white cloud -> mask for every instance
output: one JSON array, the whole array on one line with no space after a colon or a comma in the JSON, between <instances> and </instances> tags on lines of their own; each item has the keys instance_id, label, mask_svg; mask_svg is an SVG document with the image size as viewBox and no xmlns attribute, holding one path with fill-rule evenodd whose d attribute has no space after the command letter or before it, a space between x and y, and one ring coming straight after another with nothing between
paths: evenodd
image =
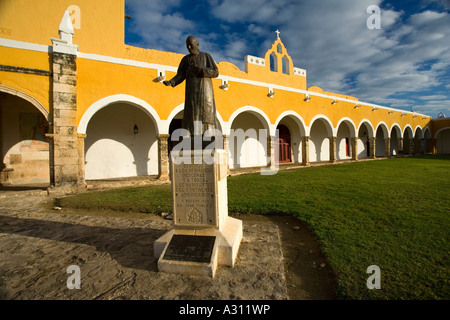
<instances>
[{"instance_id":1,"label":"white cloud","mask_svg":"<svg viewBox=\"0 0 450 320\"><path fill-rule=\"evenodd\" d=\"M418 99L425 100L442 100L448 98L447 96L443 95L429 95L427 96L422 96L418 97Z\"/></svg>"},{"instance_id":2,"label":"white cloud","mask_svg":"<svg viewBox=\"0 0 450 320\"><path fill-rule=\"evenodd\" d=\"M155 49L168 51L181 52L185 51L185 46L184 41L180 41L196 29L196 23L192 21L185 19L181 13L171 11L180 4L180 0L154 1L149 1L127 0L126 4L128 9L127 13L131 15L132 19L130 23L132 27L130 29L131 32L139 35L143 40L133 44Z\"/></svg>"},{"instance_id":3,"label":"white cloud","mask_svg":"<svg viewBox=\"0 0 450 320\"><path fill-rule=\"evenodd\" d=\"M404 12L387 9L381 10L381 30L369 30L365 24L370 15L365 11L369 5L381 5L382 0L303 0L245 0L209 0L210 12L214 20L189 20L179 11L180 1L148 1L127 0L127 4L132 10L133 31L141 35L143 45L156 49L185 53L184 36L195 33L199 38L201 50L210 52L217 62L228 61L243 69L245 54L262 56L275 39L274 31L278 28L281 32L281 38L293 60L295 66L308 69L308 86L317 85L328 91L353 95L364 101L408 109L420 101L422 110L434 112L440 108L448 111L449 106L441 102L450 99L450 95L442 93L425 94L421 92L437 87L450 89L447 83L450 69L450 12L423 11L406 18ZM423 0L424 5L434 2L443 8L448 0ZM420 99L428 95L430 100Z\"/></svg>"}]
</instances>

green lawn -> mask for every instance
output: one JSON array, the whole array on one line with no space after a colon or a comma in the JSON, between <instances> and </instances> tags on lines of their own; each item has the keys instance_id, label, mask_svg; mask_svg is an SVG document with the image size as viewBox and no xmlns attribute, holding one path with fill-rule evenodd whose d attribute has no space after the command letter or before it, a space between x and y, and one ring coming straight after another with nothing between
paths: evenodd
<instances>
[{"instance_id":1,"label":"green lawn","mask_svg":"<svg viewBox=\"0 0 450 320\"><path fill-rule=\"evenodd\" d=\"M229 212L268 214L288 213L305 222L317 237L322 249L337 277L337 296L342 299L450 299L449 277L450 177L450 156L426 156L414 158L405 158L363 162L281 171L271 177L257 174L228 177ZM61 205L82 208L102 208L126 211L155 212L171 211L171 195L170 186L160 186L120 189L104 192L89 192L61 199ZM369 290L365 284L369 275L366 271L369 265L378 265L381 271L381 290Z\"/></svg>"}]
</instances>

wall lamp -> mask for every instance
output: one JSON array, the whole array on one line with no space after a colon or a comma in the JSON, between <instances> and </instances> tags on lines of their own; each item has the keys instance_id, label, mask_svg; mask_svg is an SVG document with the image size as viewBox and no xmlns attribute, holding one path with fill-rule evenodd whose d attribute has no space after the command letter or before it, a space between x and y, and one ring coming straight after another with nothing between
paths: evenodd
<instances>
[{"instance_id":1,"label":"wall lamp","mask_svg":"<svg viewBox=\"0 0 450 320\"><path fill-rule=\"evenodd\" d=\"M220 88L226 91L227 89L228 91L229 86L230 86L228 81L224 80L222 80L222 86L221 84Z\"/></svg>"},{"instance_id":2,"label":"wall lamp","mask_svg":"<svg viewBox=\"0 0 450 320\"><path fill-rule=\"evenodd\" d=\"M157 77L157 81L160 82L164 81L165 79L165 77L164 72L159 72L159 76Z\"/></svg>"},{"instance_id":3,"label":"wall lamp","mask_svg":"<svg viewBox=\"0 0 450 320\"><path fill-rule=\"evenodd\" d=\"M374 107L372 110L373 111L375 111L379 109Z\"/></svg>"},{"instance_id":4,"label":"wall lamp","mask_svg":"<svg viewBox=\"0 0 450 320\"><path fill-rule=\"evenodd\" d=\"M357 104L355 104L354 108L357 109L355 108L362 107Z\"/></svg>"},{"instance_id":5,"label":"wall lamp","mask_svg":"<svg viewBox=\"0 0 450 320\"><path fill-rule=\"evenodd\" d=\"M331 104L333 104L333 105L338 103L338 101L334 99L333 99Z\"/></svg>"},{"instance_id":6,"label":"wall lamp","mask_svg":"<svg viewBox=\"0 0 450 320\"><path fill-rule=\"evenodd\" d=\"M308 101L312 99L309 95L310 94L305 94L305 98L304 101Z\"/></svg>"},{"instance_id":7,"label":"wall lamp","mask_svg":"<svg viewBox=\"0 0 450 320\"><path fill-rule=\"evenodd\" d=\"M393 112L394 111L390 110L389 109L388 114L392 114Z\"/></svg>"},{"instance_id":8,"label":"wall lamp","mask_svg":"<svg viewBox=\"0 0 450 320\"><path fill-rule=\"evenodd\" d=\"M268 96L272 98L276 93L272 91L274 90L270 89L269 90Z\"/></svg>"}]
</instances>

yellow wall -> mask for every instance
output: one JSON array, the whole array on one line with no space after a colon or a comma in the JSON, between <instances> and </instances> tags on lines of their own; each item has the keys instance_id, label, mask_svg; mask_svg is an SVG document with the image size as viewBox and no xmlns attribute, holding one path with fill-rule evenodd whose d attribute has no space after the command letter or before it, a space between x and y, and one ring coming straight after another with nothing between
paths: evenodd
<instances>
[{"instance_id":1,"label":"yellow wall","mask_svg":"<svg viewBox=\"0 0 450 320\"><path fill-rule=\"evenodd\" d=\"M58 28L65 10L74 3L80 8L81 29L75 29L73 43L79 46L79 51L135 61L153 63L176 68L184 55L156 50L137 48L124 44L124 0L38 0L2 0L0 4L0 37L38 44L51 45L51 37L58 38ZM305 102L303 93L275 89L276 94L273 98L268 97L268 87L238 82L231 80L229 90L220 89L221 79L213 79L217 109L224 121L228 121L233 113L238 109L245 106L253 106L265 113L273 124L284 111L295 110L303 119L306 126L310 126L313 118L319 114L329 117L334 128L343 117L351 118L357 129L363 119L368 119L375 129L380 122L385 122L389 130L394 123L398 123L402 131L408 123L414 130L418 126L423 128L429 123L430 118L415 117L409 113L402 117L400 110L388 115L388 110L382 109L374 111L369 105L354 109L357 98L342 94L331 93L314 86L307 89L312 93L330 95L352 100L352 102L339 101L336 105L331 105L331 99L311 95L312 100ZM127 94L145 101L155 109L162 120L166 120L172 110L184 102L184 84L171 88L153 80L157 77L157 70L98 61L77 57L77 118L78 122L89 107L98 100L116 94ZM264 56L265 66L246 64L246 72L227 62L218 63L219 71L222 76L234 77L244 81L257 81L261 83L286 87L296 90L306 90L306 77L292 74L294 65L281 40L277 38ZM0 84L22 91L36 98L50 111L51 102L51 77L39 76L7 72L0 72ZM33 51L0 47L0 64L47 70L51 70L51 54ZM284 51L278 55L278 72L270 71L270 53L275 51L279 43ZM289 76L282 73L281 57L286 55L290 65ZM172 78L176 73L166 71L166 79Z\"/></svg>"},{"instance_id":2,"label":"yellow wall","mask_svg":"<svg viewBox=\"0 0 450 320\"><path fill-rule=\"evenodd\" d=\"M48 76L44 76L28 74L24 74L11 72L0 72L0 84L20 91L38 100L45 108L49 113L50 109L52 93L50 94L52 78ZM9 48L0 46L0 65L14 66L28 68L51 71L51 56L47 53L18 49Z\"/></svg>"},{"instance_id":3,"label":"yellow wall","mask_svg":"<svg viewBox=\"0 0 450 320\"><path fill-rule=\"evenodd\" d=\"M113 56L122 56L124 43L124 0L9 0L0 0L0 37L8 39L47 45L52 45L50 37L58 38L58 28L65 10L71 5L77 5L80 9L80 29L76 29L73 42L78 45L81 52L93 52Z\"/></svg>"}]
</instances>

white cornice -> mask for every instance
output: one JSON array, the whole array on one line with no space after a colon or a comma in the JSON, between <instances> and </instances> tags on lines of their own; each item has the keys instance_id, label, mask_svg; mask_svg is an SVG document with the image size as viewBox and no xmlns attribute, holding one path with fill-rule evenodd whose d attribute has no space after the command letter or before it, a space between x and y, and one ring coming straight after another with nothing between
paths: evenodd
<instances>
[{"instance_id":1,"label":"white cornice","mask_svg":"<svg viewBox=\"0 0 450 320\"><path fill-rule=\"evenodd\" d=\"M391 108L379 105L356 100L348 99L336 96L330 95L289 87L274 84L270 83L245 79L227 76L225 75L219 75L218 79L240 83L251 85L264 87L291 92L303 94L307 94L310 96L320 97L343 102L356 103L361 106L366 106L372 108L376 108L400 112L407 114L430 118L430 116L414 112L407 111L399 109ZM124 65L158 70L160 72L162 71L177 72L177 67L144 62L133 60L113 57L96 54L77 52L77 57L91 60ZM50 46L0 38L0 46L22 49L27 50L52 53L52 47Z\"/></svg>"},{"instance_id":2,"label":"white cornice","mask_svg":"<svg viewBox=\"0 0 450 320\"><path fill-rule=\"evenodd\" d=\"M8 39L0 38L0 46L8 47L11 48L27 50L40 52L51 53L52 51L52 46L37 44L26 42Z\"/></svg>"}]
</instances>

